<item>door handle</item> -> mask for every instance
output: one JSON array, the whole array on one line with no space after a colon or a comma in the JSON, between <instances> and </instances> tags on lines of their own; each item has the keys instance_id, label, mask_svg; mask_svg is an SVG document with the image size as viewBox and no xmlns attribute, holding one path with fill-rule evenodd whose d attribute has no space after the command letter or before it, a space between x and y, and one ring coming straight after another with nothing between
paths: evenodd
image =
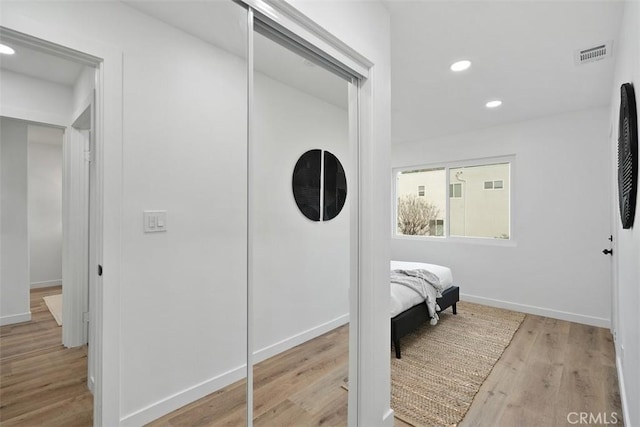
<instances>
[{"instance_id":1,"label":"door handle","mask_svg":"<svg viewBox=\"0 0 640 427\"><path fill-rule=\"evenodd\" d=\"M612 256L613 252L613 250L611 249L605 249L601 252L606 255L608 254Z\"/></svg>"}]
</instances>

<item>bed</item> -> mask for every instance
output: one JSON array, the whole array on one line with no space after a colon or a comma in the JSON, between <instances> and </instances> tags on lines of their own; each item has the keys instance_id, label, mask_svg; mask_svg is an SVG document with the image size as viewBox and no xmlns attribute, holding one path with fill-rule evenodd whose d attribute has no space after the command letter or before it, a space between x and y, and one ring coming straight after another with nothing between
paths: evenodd
<instances>
[{"instance_id":1,"label":"bed","mask_svg":"<svg viewBox=\"0 0 640 427\"><path fill-rule=\"evenodd\" d=\"M418 293L407 287L393 283L391 283L391 338L397 359L401 358L401 352L400 339L420 326L431 320L431 316L423 298ZM459 300L459 287L453 284L452 272L448 267L432 264L411 262L391 261L390 270L426 270L436 275L443 287L442 296L436 299L440 311L452 307L453 314L457 314L456 304Z\"/></svg>"}]
</instances>

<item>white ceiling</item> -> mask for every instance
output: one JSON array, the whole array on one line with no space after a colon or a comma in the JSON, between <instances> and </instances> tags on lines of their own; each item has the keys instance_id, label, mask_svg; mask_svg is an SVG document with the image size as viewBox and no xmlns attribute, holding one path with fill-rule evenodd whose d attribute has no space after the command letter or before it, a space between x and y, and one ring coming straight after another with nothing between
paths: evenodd
<instances>
[{"instance_id":1,"label":"white ceiling","mask_svg":"<svg viewBox=\"0 0 640 427\"><path fill-rule=\"evenodd\" d=\"M614 39L613 55L623 8L619 1L416 1L384 0L391 13L392 51L392 142L397 143L415 141L549 115L607 105L610 101L614 61L610 59L578 66L574 64L574 51L591 47ZM455 75L449 69L450 64L461 59L472 60L472 68ZM488 110L483 104L495 98L503 99L503 106Z\"/></svg>"},{"instance_id":2,"label":"white ceiling","mask_svg":"<svg viewBox=\"0 0 640 427\"><path fill-rule=\"evenodd\" d=\"M21 45L2 41L15 49L15 54L11 55L0 55L0 69L10 71L31 77L67 86L73 86L85 66L78 63L61 58L29 47L25 45Z\"/></svg>"}]
</instances>

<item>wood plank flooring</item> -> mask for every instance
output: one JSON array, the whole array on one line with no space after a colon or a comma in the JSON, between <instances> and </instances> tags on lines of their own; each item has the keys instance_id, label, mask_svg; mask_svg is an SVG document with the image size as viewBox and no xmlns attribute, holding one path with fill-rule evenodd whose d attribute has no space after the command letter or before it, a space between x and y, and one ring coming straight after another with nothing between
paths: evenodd
<instances>
[{"instance_id":1,"label":"wood plank flooring","mask_svg":"<svg viewBox=\"0 0 640 427\"><path fill-rule=\"evenodd\" d=\"M608 329L594 327L532 315L527 315L522 325L489 376L480 389L460 427L495 426L566 426L575 424L579 416L571 413L590 412L596 417L601 413L601 424L615 425L615 419L620 419L618 425L622 425L622 414L612 337ZM606 413L608 423L603 422Z\"/></svg>"},{"instance_id":2,"label":"wood plank flooring","mask_svg":"<svg viewBox=\"0 0 640 427\"><path fill-rule=\"evenodd\" d=\"M612 338L608 330L528 314L513 340L481 388L461 425L462 427L561 426L571 425L566 416L573 411L607 414L611 426L611 413L616 412L618 420L622 417ZM60 292L59 287L32 291L32 322L0 327L0 425L5 426L92 426L92 397L86 386L86 348L64 349L61 344L61 331L44 304L41 297ZM347 418L347 392L341 387L347 376L348 328L342 327L261 363L255 369L254 415L256 426L345 426ZM241 381L156 420L150 426L242 426L245 422L246 401L245 382ZM403 427L408 425L397 420L395 425Z\"/></svg>"},{"instance_id":3,"label":"wood plank flooring","mask_svg":"<svg viewBox=\"0 0 640 427\"><path fill-rule=\"evenodd\" d=\"M31 291L31 303L32 321L0 327L0 423L3 427L16 426L92 426L93 397L87 387L87 346L67 350L61 343L61 328L57 324L43 301L42 297L61 293L61 287L35 289Z\"/></svg>"}]
</instances>

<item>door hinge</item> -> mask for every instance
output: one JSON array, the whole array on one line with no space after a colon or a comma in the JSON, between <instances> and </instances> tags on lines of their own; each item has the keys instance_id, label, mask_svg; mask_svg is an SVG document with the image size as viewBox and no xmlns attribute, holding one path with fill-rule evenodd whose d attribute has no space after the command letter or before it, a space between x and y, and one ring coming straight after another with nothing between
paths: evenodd
<instances>
[{"instance_id":1,"label":"door hinge","mask_svg":"<svg viewBox=\"0 0 640 427\"><path fill-rule=\"evenodd\" d=\"M611 234L610 237L607 239L611 242L613 242L613 237Z\"/></svg>"},{"instance_id":2,"label":"door hinge","mask_svg":"<svg viewBox=\"0 0 640 427\"><path fill-rule=\"evenodd\" d=\"M85 151L84 153L84 157L85 161L91 163L93 160L92 155L92 151Z\"/></svg>"},{"instance_id":3,"label":"door hinge","mask_svg":"<svg viewBox=\"0 0 640 427\"><path fill-rule=\"evenodd\" d=\"M88 323L90 321L90 317L89 312L83 312L83 322Z\"/></svg>"}]
</instances>

